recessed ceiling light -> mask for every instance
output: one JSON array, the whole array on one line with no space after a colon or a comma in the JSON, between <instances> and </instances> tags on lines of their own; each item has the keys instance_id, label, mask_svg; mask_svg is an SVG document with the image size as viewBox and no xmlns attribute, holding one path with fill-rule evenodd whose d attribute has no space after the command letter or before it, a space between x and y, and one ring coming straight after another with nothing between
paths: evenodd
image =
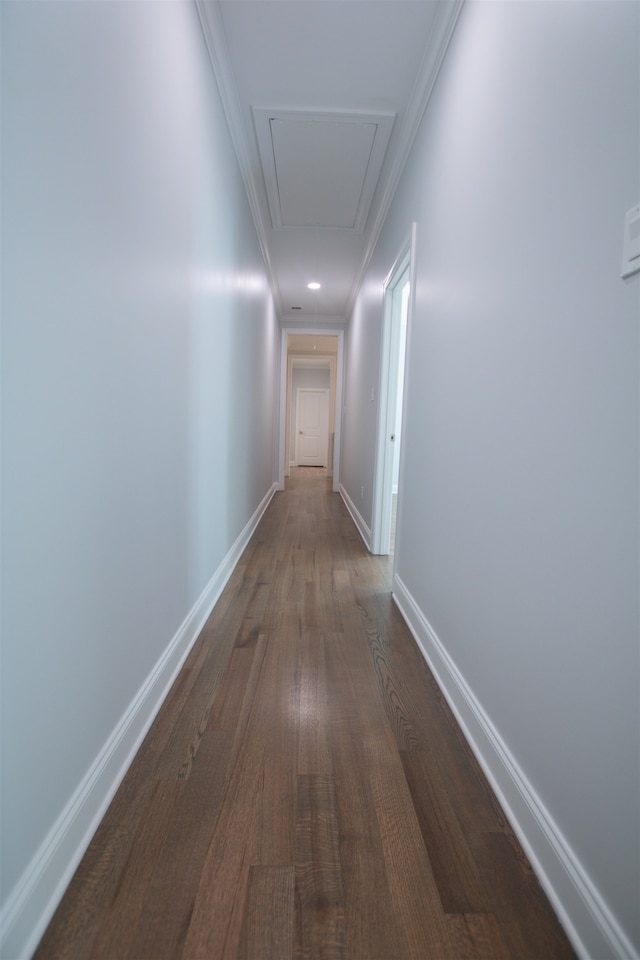
<instances>
[{"instance_id":1,"label":"recessed ceiling light","mask_svg":"<svg viewBox=\"0 0 640 960\"><path fill-rule=\"evenodd\" d=\"M312 290L316 290L320 289L321 285L317 282L311 282L307 284L308 288Z\"/></svg>"}]
</instances>

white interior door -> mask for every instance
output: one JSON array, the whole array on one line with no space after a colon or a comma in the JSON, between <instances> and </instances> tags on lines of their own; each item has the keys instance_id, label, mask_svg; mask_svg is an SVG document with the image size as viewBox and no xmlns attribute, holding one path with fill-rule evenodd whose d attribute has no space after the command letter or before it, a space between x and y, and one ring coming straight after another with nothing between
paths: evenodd
<instances>
[{"instance_id":1,"label":"white interior door","mask_svg":"<svg viewBox=\"0 0 640 960\"><path fill-rule=\"evenodd\" d=\"M311 466L327 466L328 441L328 403L329 391L306 388L299 388L297 392L296 437L296 461L298 465Z\"/></svg>"}]
</instances>

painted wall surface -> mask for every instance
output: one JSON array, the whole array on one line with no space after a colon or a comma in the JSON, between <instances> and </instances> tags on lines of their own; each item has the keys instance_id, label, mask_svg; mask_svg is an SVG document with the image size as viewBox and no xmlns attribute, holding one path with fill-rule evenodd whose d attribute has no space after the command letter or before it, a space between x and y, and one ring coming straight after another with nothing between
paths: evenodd
<instances>
[{"instance_id":1,"label":"painted wall surface","mask_svg":"<svg viewBox=\"0 0 640 960\"><path fill-rule=\"evenodd\" d=\"M278 332L260 251L194 6L186 3L2 3L2 851L3 900L10 891L228 551L274 481L274 401L278 363Z\"/></svg>"},{"instance_id":2,"label":"painted wall surface","mask_svg":"<svg viewBox=\"0 0 640 960\"><path fill-rule=\"evenodd\" d=\"M465 6L375 253L349 329L342 481L355 502L371 478L375 429L368 394L380 364L369 344L379 343L382 284L414 220L417 224L415 309L410 330L403 470L396 573L530 784L618 930L639 948L639 805L639 355L640 277L620 280L624 214L640 200L639 5L635 3L467 3Z\"/></svg>"}]
</instances>

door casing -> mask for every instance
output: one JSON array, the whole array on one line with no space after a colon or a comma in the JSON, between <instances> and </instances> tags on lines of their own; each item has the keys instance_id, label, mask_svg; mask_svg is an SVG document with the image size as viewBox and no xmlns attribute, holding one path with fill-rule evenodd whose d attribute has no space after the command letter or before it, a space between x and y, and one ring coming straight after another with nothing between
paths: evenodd
<instances>
[{"instance_id":1,"label":"door casing","mask_svg":"<svg viewBox=\"0 0 640 960\"><path fill-rule=\"evenodd\" d=\"M288 359L288 337L297 335L312 336L335 336L339 340L336 357L334 435L333 450L328 450L331 463L333 492L339 492L340 484L341 444L343 411L344 343L344 329L323 327L303 328L282 327L281 332L279 420L276 482L278 490L285 490L285 477L288 473L287 399L290 374ZM331 421L329 425L331 431Z\"/></svg>"},{"instance_id":2,"label":"door casing","mask_svg":"<svg viewBox=\"0 0 640 960\"><path fill-rule=\"evenodd\" d=\"M394 369L399 362L397 340L394 336L395 312L400 309L402 290L408 276L410 288L407 310L407 326L405 350L405 357L409 355L411 323L415 293L414 265L415 261L416 226L413 222L409 235L394 262L384 283L379 392L378 424L374 480L371 537L371 552L375 554L388 554L390 545L391 511L394 448L391 436L395 431L396 389L397 379ZM401 524L402 499L399 495L394 558L397 554ZM400 440L399 491L402 485L403 446ZM403 402L401 437L404 432L405 406ZM407 389L407 371L405 367L404 386L405 397Z\"/></svg>"}]
</instances>

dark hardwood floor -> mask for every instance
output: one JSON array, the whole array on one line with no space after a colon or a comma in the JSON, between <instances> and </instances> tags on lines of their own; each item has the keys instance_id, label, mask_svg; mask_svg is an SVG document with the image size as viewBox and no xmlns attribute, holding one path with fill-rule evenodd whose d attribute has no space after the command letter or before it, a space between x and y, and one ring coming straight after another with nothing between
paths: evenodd
<instances>
[{"instance_id":1,"label":"dark hardwood floor","mask_svg":"<svg viewBox=\"0 0 640 960\"><path fill-rule=\"evenodd\" d=\"M341 500L321 473L300 469L276 495L195 646L106 815L36 953L37 960L288 960L558 960L575 956L530 867L390 597L389 559L368 556Z\"/></svg>"}]
</instances>

